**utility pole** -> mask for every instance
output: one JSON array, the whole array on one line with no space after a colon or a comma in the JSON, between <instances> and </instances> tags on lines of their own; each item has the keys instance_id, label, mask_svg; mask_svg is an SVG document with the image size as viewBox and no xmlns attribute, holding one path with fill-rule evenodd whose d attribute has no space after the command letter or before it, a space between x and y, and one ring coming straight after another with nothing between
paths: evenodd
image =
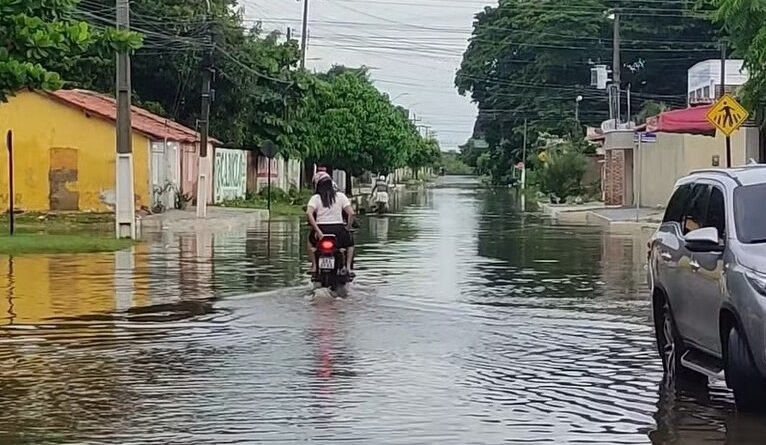
<instances>
[{"instance_id":1,"label":"utility pole","mask_svg":"<svg viewBox=\"0 0 766 445\"><path fill-rule=\"evenodd\" d=\"M210 160L208 154L209 124L210 107L212 92L212 73L213 43L209 25L207 21L211 10L209 0L207 3L207 13L204 18L207 33L206 40L208 48L204 55L203 60L201 106L201 118L199 122L200 132L200 155L198 161L197 201L196 214L198 218L203 218L207 216L207 206L210 177L212 172Z\"/></svg>"},{"instance_id":2,"label":"utility pole","mask_svg":"<svg viewBox=\"0 0 766 445\"><path fill-rule=\"evenodd\" d=\"M725 93L726 77L726 70L727 50L725 42L722 40L720 43L721 58L720 75L720 89L717 95L717 99L720 99Z\"/></svg>"},{"instance_id":3,"label":"utility pole","mask_svg":"<svg viewBox=\"0 0 766 445\"><path fill-rule=\"evenodd\" d=\"M621 43L620 34L620 14L618 9L614 9L613 12L613 68L613 92L615 103L613 120L614 119L621 123L621 115L620 111L621 101L620 95L621 81L621 54L620 47Z\"/></svg>"},{"instance_id":4,"label":"utility pole","mask_svg":"<svg viewBox=\"0 0 766 445\"><path fill-rule=\"evenodd\" d=\"M721 48L720 87L720 91L718 97L719 99L725 95L726 77L726 67L727 53L725 41L721 41L720 48ZM732 157L731 148L731 142L730 137L731 136L727 135L725 140L726 158L726 168L731 168Z\"/></svg>"},{"instance_id":5,"label":"utility pole","mask_svg":"<svg viewBox=\"0 0 766 445\"><path fill-rule=\"evenodd\" d=\"M134 189L133 178L132 134L131 113L131 91L130 56L127 50L121 50L116 56L117 124L116 147L116 197L115 206L116 238L136 238ZM128 31L130 27L129 21L130 9L129 0L116 0L116 21L118 29Z\"/></svg>"},{"instance_id":6,"label":"utility pole","mask_svg":"<svg viewBox=\"0 0 766 445\"><path fill-rule=\"evenodd\" d=\"M526 169L527 147L527 136L528 122L525 117L524 123L523 144L522 162L523 168L521 174L521 186L522 190L526 190Z\"/></svg>"},{"instance_id":7,"label":"utility pole","mask_svg":"<svg viewBox=\"0 0 766 445\"><path fill-rule=\"evenodd\" d=\"M304 0L303 16L302 21L301 49L300 68L305 70L305 65L307 49L308 37L308 22L309 4L309 0Z\"/></svg>"}]
</instances>

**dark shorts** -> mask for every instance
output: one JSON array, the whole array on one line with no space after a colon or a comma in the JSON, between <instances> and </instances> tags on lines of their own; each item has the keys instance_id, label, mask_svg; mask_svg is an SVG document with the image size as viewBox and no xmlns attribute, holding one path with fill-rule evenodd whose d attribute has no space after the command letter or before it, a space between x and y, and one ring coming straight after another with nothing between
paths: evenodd
<instances>
[{"instance_id":1,"label":"dark shorts","mask_svg":"<svg viewBox=\"0 0 766 445\"><path fill-rule=\"evenodd\" d=\"M354 242L352 234L347 229L345 224L320 224L319 227L323 234L328 235L335 235L339 248L346 248L354 246ZM311 233L309 239L312 245L316 246L317 242L316 235L312 228L310 229Z\"/></svg>"}]
</instances>

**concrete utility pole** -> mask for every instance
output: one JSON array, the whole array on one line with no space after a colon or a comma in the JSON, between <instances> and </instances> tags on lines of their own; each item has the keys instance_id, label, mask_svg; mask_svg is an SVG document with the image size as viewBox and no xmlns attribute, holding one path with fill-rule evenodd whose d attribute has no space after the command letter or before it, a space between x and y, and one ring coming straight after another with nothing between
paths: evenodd
<instances>
[{"instance_id":1,"label":"concrete utility pole","mask_svg":"<svg viewBox=\"0 0 766 445\"><path fill-rule=\"evenodd\" d=\"M621 101L620 93L621 85L621 54L620 47L621 43L620 34L620 14L618 9L614 9L612 12L613 20L613 65L612 69L613 73L613 96L615 105L613 108L613 114L612 118L617 120L617 122L621 122L621 111L620 113Z\"/></svg>"},{"instance_id":2,"label":"concrete utility pole","mask_svg":"<svg viewBox=\"0 0 766 445\"><path fill-rule=\"evenodd\" d=\"M309 4L309 0L304 0L303 16L302 21L301 49L300 68L303 69L305 68L306 55L307 51L308 35L308 24Z\"/></svg>"},{"instance_id":3,"label":"concrete utility pole","mask_svg":"<svg viewBox=\"0 0 766 445\"><path fill-rule=\"evenodd\" d=\"M521 186L522 190L526 190L526 172L527 150L527 138L528 122L525 117L524 123L523 144L523 148L522 159L523 169L521 173Z\"/></svg>"},{"instance_id":4,"label":"concrete utility pole","mask_svg":"<svg viewBox=\"0 0 766 445\"><path fill-rule=\"evenodd\" d=\"M721 57L720 78L721 76L720 83L720 89L715 98L720 99L725 93L726 77L726 70L727 50L725 42L721 40L720 45Z\"/></svg>"},{"instance_id":5,"label":"concrete utility pole","mask_svg":"<svg viewBox=\"0 0 766 445\"><path fill-rule=\"evenodd\" d=\"M726 67L727 53L725 41L721 41L721 50L720 87L720 91L718 97L719 99L725 95L726 77ZM727 134L725 143L726 155L726 168L731 168L732 164L732 160L731 139Z\"/></svg>"},{"instance_id":6,"label":"concrete utility pole","mask_svg":"<svg viewBox=\"0 0 766 445\"><path fill-rule=\"evenodd\" d=\"M208 34L206 40L208 47L203 59L203 68L202 77L203 79L201 101L201 118L199 123L200 131L200 153L198 165L197 201L196 214L198 218L203 218L207 216L207 206L210 177L212 172L210 159L208 155L209 121L210 107L212 92L211 88L213 68L212 69L213 42L210 33L209 25L206 25ZM211 10L209 0L207 3L207 13L204 19L206 23Z\"/></svg>"},{"instance_id":7,"label":"concrete utility pole","mask_svg":"<svg viewBox=\"0 0 766 445\"><path fill-rule=\"evenodd\" d=\"M620 88L621 80L621 60L620 47L621 43L620 38L620 17L619 10L613 10L614 19L613 44L613 71L614 81Z\"/></svg>"},{"instance_id":8,"label":"concrete utility pole","mask_svg":"<svg viewBox=\"0 0 766 445\"><path fill-rule=\"evenodd\" d=\"M130 55L126 49L117 53L116 64L117 107L116 166L116 194L115 207L116 237L136 239L134 189L133 178L132 131L131 116L131 94ZM129 13L130 9L129 0L116 0L116 18L117 28L121 30L130 30Z\"/></svg>"}]
</instances>

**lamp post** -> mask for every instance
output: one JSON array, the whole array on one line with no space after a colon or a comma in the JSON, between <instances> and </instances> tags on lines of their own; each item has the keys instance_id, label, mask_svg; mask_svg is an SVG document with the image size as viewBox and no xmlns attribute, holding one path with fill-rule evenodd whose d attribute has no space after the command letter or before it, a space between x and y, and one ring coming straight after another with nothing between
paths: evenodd
<instances>
[{"instance_id":1,"label":"lamp post","mask_svg":"<svg viewBox=\"0 0 766 445\"><path fill-rule=\"evenodd\" d=\"M580 103L583 99L583 96L579 95L578 95L575 100L575 119L579 126L580 121L579 116L579 109Z\"/></svg>"}]
</instances>

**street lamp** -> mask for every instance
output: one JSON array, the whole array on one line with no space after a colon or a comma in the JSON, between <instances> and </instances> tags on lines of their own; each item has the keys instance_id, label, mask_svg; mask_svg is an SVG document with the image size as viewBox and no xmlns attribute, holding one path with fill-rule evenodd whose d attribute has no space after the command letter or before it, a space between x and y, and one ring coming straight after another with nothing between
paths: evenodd
<instances>
[{"instance_id":1,"label":"street lamp","mask_svg":"<svg viewBox=\"0 0 766 445\"><path fill-rule=\"evenodd\" d=\"M579 107L580 103L583 99L583 96L579 95L578 95L575 100L575 118L578 124L579 124L580 121L579 116Z\"/></svg>"},{"instance_id":2,"label":"street lamp","mask_svg":"<svg viewBox=\"0 0 766 445\"><path fill-rule=\"evenodd\" d=\"M397 100L399 98L405 96L409 96L410 94L406 92L404 93L399 94L390 100L393 102Z\"/></svg>"}]
</instances>

